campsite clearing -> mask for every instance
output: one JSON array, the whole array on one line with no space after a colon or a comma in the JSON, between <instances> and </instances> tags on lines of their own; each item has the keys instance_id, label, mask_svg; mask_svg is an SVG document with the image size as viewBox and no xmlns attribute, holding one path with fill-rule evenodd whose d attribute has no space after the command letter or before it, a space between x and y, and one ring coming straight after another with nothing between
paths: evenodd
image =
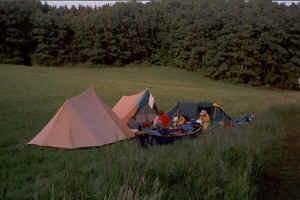
<instances>
[{"instance_id":1,"label":"campsite clearing","mask_svg":"<svg viewBox=\"0 0 300 200\"><path fill-rule=\"evenodd\" d=\"M118 68L78 68L30 67L10 65L0 65L0 172L0 198L15 199L63 199L98 199L105 196L108 200L124 196L130 199L139 199L143 197L155 199L182 199L187 192L193 198L202 197L207 199L224 198L231 199L235 197L243 200L252 194L252 181L249 175L254 159L262 154L264 142L272 143L286 131L281 125L280 117L292 118L297 113L293 106L300 101L300 92L273 89L259 88L214 81L204 77L199 73L191 72L169 67L151 67L133 66ZM157 105L167 111L179 101L211 101L221 104L229 115L237 116L246 112L257 112L258 116L257 123L243 130L244 137L236 137L229 134L224 135L204 136L194 141L186 141L177 144L146 150L139 147L135 141L125 142L98 148L70 151L34 148L25 145L30 139L40 131L66 99L76 95L89 86L94 86L98 95L109 105L113 106L122 95L134 94L145 88L150 88L156 99Z\"/></svg>"}]
</instances>

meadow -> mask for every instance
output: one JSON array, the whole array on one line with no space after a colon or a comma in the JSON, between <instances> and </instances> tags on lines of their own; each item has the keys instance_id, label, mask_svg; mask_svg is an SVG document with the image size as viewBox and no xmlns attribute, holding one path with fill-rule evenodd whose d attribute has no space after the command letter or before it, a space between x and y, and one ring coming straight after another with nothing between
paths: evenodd
<instances>
[{"instance_id":1,"label":"meadow","mask_svg":"<svg viewBox=\"0 0 300 200\"><path fill-rule=\"evenodd\" d=\"M281 153L273 154L275 148L280 148L280 140L297 128L300 114L300 92L294 91L253 87L212 80L202 76L201 73L190 72L170 67L129 66L114 68L103 67L95 68L65 67L31 67L11 65L0 65L0 199L231 199L256 199L262 186L261 177L265 170L281 158ZM113 106L122 95L134 94L145 88L150 88L159 107L167 111L179 101L211 101L219 103L229 115L236 117L247 112L256 112L257 118L254 124L231 130L218 129L212 134L206 134L194 140L181 141L171 145L142 148L133 140L97 148L68 151L28 146L25 144L44 126L66 99L78 94L89 86L94 86L98 94L109 106Z\"/></svg>"}]
</instances>

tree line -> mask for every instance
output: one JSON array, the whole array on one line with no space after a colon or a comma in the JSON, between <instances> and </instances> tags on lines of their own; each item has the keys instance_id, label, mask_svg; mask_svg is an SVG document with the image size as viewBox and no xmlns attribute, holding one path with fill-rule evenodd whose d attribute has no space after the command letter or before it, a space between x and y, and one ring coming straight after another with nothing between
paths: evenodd
<instances>
[{"instance_id":1,"label":"tree line","mask_svg":"<svg viewBox=\"0 0 300 200\"><path fill-rule=\"evenodd\" d=\"M269 85L281 88L296 89L298 85L297 80L300 75L300 6L286 6L278 5L266 0L249 0L246 4L244 0L166 0L146 4L134 3L119 3L111 7L93 8L52 8L33 0L26 1L0 1L0 63L7 63L33 65L60 65L85 63L96 64L123 65L131 63L146 62L158 65L170 65L194 71L203 70L208 77L255 85Z\"/></svg>"}]
</instances>

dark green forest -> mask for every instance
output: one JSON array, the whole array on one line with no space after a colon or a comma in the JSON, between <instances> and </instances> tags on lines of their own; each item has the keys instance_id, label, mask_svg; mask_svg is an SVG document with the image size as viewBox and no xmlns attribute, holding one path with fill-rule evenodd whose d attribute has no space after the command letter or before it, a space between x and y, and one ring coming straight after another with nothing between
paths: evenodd
<instances>
[{"instance_id":1,"label":"dark green forest","mask_svg":"<svg viewBox=\"0 0 300 200\"><path fill-rule=\"evenodd\" d=\"M62 66L73 64L100 64L121 66L131 63L150 63L156 65L166 65L175 66L189 70L203 70L206 75L214 79L230 80L234 82L255 85L268 85L281 88L296 89L300 75L300 6L288 6L278 5L266 0L251 0L247 3L243 0L164 0L147 4L133 3L119 3L112 7L71 9L61 8L57 9L42 5L37 1L0 1L0 62L5 63L31 65Z\"/></svg>"}]
</instances>

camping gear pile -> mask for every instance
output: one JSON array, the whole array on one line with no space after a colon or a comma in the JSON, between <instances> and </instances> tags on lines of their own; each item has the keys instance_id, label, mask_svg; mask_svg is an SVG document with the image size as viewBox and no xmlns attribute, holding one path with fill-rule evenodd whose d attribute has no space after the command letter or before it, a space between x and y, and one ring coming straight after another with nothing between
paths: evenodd
<instances>
[{"instance_id":1,"label":"camping gear pile","mask_svg":"<svg viewBox=\"0 0 300 200\"><path fill-rule=\"evenodd\" d=\"M54 116L48 123L28 144L33 145L58 148L69 149L96 147L117 142L123 140L134 138L138 139L142 145L163 144L186 138L195 138L205 130L218 125L221 125L226 128L233 128L240 125L251 123L256 117L252 114L248 114L238 119L232 119L224 112L220 105L214 103L204 102L194 103L180 102L166 114L158 109L153 96L150 91L146 89L132 96L123 96L112 109L103 102L97 95L93 88L89 88L81 94L65 101Z\"/></svg>"}]
</instances>

